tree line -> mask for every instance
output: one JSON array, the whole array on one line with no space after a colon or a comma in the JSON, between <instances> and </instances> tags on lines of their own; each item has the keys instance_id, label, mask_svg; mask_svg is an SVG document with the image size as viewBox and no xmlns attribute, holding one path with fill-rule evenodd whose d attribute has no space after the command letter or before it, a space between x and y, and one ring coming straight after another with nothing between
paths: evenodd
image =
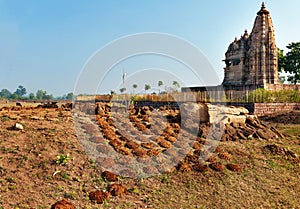
<instances>
[{"instance_id":1,"label":"tree line","mask_svg":"<svg viewBox=\"0 0 300 209\"><path fill-rule=\"evenodd\" d=\"M172 91L178 91L180 87L180 85L178 81L173 81L172 85L173 87ZM163 81L159 80L157 86L158 86L159 94L165 92L161 92L161 86L165 85L164 84ZM152 88L150 84L145 84L144 87L145 93ZM125 93L127 89L124 87L120 88L119 90L121 94ZM138 88L138 85L137 84L133 84L132 87L134 90ZM116 92L112 90L111 89L111 94L116 94Z\"/></svg>"},{"instance_id":2,"label":"tree line","mask_svg":"<svg viewBox=\"0 0 300 209\"><path fill-rule=\"evenodd\" d=\"M37 90L37 92L35 93L31 93L27 94L27 91L25 87L21 85L19 85L17 89L13 92L11 92L7 89L2 89L0 92L0 98L4 99L13 100L73 100L74 96L75 95L71 92L65 95L57 97L55 97L51 94L48 94L46 91L42 90Z\"/></svg>"}]
</instances>

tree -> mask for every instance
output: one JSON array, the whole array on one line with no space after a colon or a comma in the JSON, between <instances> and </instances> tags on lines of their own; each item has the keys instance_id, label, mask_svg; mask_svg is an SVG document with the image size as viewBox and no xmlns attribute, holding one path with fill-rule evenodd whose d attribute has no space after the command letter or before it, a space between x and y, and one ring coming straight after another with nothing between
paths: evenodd
<instances>
[{"instance_id":1,"label":"tree","mask_svg":"<svg viewBox=\"0 0 300 209\"><path fill-rule=\"evenodd\" d=\"M287 80L290 82L294 84L297 84L300 80L300 42L291 42L287 47L288 50L289 48L289 52L284 56L283 53L284 52L280 50L278 54L278 63L279 71L280 71L284 70L286 73L290 73Z\"/></svg>"},{"instance_id":2,"label":"tree","mask_svg":"<svg viewBox=\"0 0 300 209\"><path fill-rule=\"evenodd\" d=\"M12 94L11 93L8 89L2 89L0 93L0 97L8 99L10 98Z\"/></svg>"},{"instance_id":3,"label":"tree","mask_svg":"<svg viewBox=\"0 0 300 209\"><path fill-rule=\"evenodd\" d=\"M133 88L133 92L134 94L134 90L137 88L137 84L133 84L132 86Z\"/></svg>"},{"instance_id":4,"label":"tree","mask_svg":"<svg viewBox=\"0 0 300 209\"><path fill-rule=\"evenodd\" d=\"M278 48L278 71L281 72L284 70L284 65L285 61L284 50L282 50Z\"/></svg>"},{"instance_id":5,"label":"tree","mask_svg":"<svg viewBox=\"0 0 300 209\"><path fill-rule=\"evenodd\" d=\"M30 93L28 97L30 100L35 100L36 98L34 93Z\"/></svg>"},{"instance_id":6,"label":"tree","mask_svg":"<svg viewBox=\"0 0 300 209\"><path fill-rule=\"evenodd\" d=\"M149 84L145 84L145 90L147 93L147 90L151 89L151 86Z\"/></svg>"},{"instance_id":7,"label":"tree","mask_svg":"<svg viewBox=\"0 0 300 209\"><path fill-rule=\"evenodd\" d=\"M135 89L139 86L137 84L133 84L133 88Z\"/></svg>"},{"instance_id":8,"label":"tree","mask_svg":"<svg viewBox=\"0 0 300 209\"><path fill-rule=\"evenodd\" d=\"M115 95L117 93L113 90L111 90L110 93L110 95Z\"/></svg>"},{"instance_id":9,"label":"tree","mask_svg":"<svg viewBox=\"0 0 300 209\"><path fill-rule=\"evenodd\" d=\"M67 94L65 98L67 100L73 100L74 99L74 95L73 92L71 92Z\"/></svg>"},{"instance_id":10,"label":"tree","mask_svg":"<svg viewBox=\"0 0 300 209\"><path fill-rule=\"evenodd\" d=\"M36 93L36 99L41 100L52 100L54 98L53 95L51 95L47 94L47 92L42 90L38 90Z\"/></svg>"},{"instance_id":11,"label":"tree","mask_svg":"<svg viewBox=\"0 0 300 209\"><path fill-rule=\"evenodd\" d=\"M286 81L286 76L279 76L280 81L283 83Z\"/></svg>"},{"instance_id":12,"label":"tree","mask_svg":"<svg viewBox=\"0 0 300 209\"><path fill-rule=\"evenodd\" d=\"M43 97L42 99L45 100L53 100L54 99L53 95L50 94L50 95L46 93Z\"/></svg>"},{"instance_id":13,"label":"tree","mask_svg":"<svg viewBox=\"0 0 300 209\"><path fill-rule=\"evenodd\" d=\"M159 80L161 81L158 81L158 85L159 87L163 85L163 81Z\"/></svg>"},{"instance_id":14,"label":"tree","mask_svg":"<svg viewBox=\"0 0 300 209\"><path fill-rule=\"evenodd\" d=\"M160 94L160 86L164 85L163 84L163 81L159 80L161 81L158 81L159 92Z\"/></svg>"},{"instance_id":15,"label":"tree","mask_svg":"<svg viewBox=\"0 0 300 209\"><path fill-rule=\"evenodd\" d=\"M120 89L121 94L126 91L126 88L124 87Z\"/></svg>"},{"instance_id":16,"label":"tree","mask_svg":"<svg viewBox=\"0 0 300 209\"><path fill-rule=\"evenodd\" d=\"M19 85L17 89L14 93L19 97L17 98L22 98L23 96L27 94L27 92L26 88L21 85Z\"/></svg>"},{"instance_id":17,"label":"tree","mask_svg":"<svg viewBox=\"0 0 300 209\"><path fill-rule=\"evenodd\" d=\"M19 97L16 93L14 93L9 97L13 100L15 100L19 99Z\"/></svg>"},{"instance_id":18,"label":"tree","mask_svg":"<svg viewBox=\"0 0 300 209\"><path fill-rule=\"evenodd\" d=\"M173 84L171 84L175 87L173 88L176 88L177 91L179 87L180 89L180 85L178 81L173 81Z\"/></svg>"},{"instance_id":19,"label":"tree","mask_svg":"<svg viewBox=\"0 0 300 209\"><path fill-rule=\"evenodd\" d=\"M42 100L46 94L46 91L40 90L39 89L36 93L36 97L38 100Z\"/></svg>"}]
</instances>

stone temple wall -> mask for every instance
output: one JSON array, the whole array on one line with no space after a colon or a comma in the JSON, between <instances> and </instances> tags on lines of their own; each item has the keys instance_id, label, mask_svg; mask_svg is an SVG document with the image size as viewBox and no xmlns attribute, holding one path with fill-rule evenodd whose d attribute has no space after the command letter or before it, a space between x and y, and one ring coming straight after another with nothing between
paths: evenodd
<instances>
[{"instance_id":1,"label":"stone temple wall","mask_svg":"<svg viewBox=\"0 0 300 209\"><path fill-rule=\"evenodd\" d=\"M240 39L235 38L235 40L230 44L226 53L225 54L225 62L226 66L224 69L224 79L222 84L225 86L250 85L256 85L277 84L281 83L278 77L278 53L276 45L273 24L269 11L265 7L264 2L261 8L258 12L252 30L250 34L248 34L247 29Z\"/></svg>"}]
</instances>

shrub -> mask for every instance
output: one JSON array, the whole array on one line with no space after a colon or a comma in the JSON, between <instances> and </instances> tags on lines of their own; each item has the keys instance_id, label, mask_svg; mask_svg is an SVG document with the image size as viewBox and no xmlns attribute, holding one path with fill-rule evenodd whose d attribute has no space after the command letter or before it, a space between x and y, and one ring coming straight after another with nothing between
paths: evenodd
<instances>
[{"instance_id":1,"label":"shrub","mask_svg":"<svg viewBox=\"0 0 300 209\"><path fill-rule=\"evenodd\" d=\"M300 96L297 90L287 90L273 91L262 89L257 89L248 94L248 101L251 102L261 103L282 102L300 102Z\"/></svg>"}]
</instances>

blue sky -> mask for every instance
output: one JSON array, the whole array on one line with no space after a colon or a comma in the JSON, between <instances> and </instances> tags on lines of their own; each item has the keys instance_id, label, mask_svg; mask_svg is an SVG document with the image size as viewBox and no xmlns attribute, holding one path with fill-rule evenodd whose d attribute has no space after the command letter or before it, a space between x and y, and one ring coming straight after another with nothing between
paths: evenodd
<instances>
[{"instance_id":1,"label":"blue sky","mask_svg":"<svg viewBox=\"0 0 300 209\"><path fill-rule=\"evenodd\" d=\"M80 72L90 57L98 50L110 42L127 35L146 32L157 32L175 35L193 44L201 50L209 60L217 74L221 83L223 77L223 65L222 60L229 44L245 30L251 31L257 11L261 8L261 1L243 1L237 0L219 1L189 0L185 1L177 0L168 1L154 0L135 0L121 1L113 0L109 1L93 0L86 1L70 0L61 1L57 0L0 0L0 89L6 88L13 92L19 84L24 85L28 91L35 93L39 88L57 96L73 91L75 85ZM292 41L300 41L299 13L300 1L296 0L283 1L279 0L265 1L267 8L271 13L275 30L277 47L283 48ZM103 82L103 92L119 87L120 79L112 82ZM191 75L186 75L183 85L196 85ZM158 74L156 81L148 81L152 85L161 78ZM113 71L111 76L119 76L121 69L115 75ZM117 67L126 69L126 63Z\"/></svg>"}]
</instances>

